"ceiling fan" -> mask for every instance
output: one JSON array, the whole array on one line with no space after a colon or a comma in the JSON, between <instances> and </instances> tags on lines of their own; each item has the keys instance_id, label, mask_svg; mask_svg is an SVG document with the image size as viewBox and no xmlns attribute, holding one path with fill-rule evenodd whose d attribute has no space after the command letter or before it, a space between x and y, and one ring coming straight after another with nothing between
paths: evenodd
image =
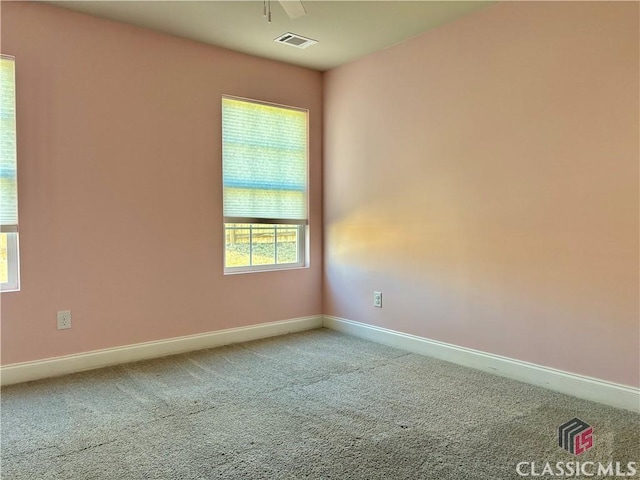
<instances>
[{"instance_id":1,"label":"ceiling fan","mask_svg":"<svg viewBox=\"0 0 640 480\"><path fill-rule=\"evenodd\" d=\"M303 4L300 0L278 0L282 7L290 18L293 19L306 15L306 11ZM267 18L268 23L271 23L271 0L263 0L263 16Z\"/></svg>"}]
</instances>

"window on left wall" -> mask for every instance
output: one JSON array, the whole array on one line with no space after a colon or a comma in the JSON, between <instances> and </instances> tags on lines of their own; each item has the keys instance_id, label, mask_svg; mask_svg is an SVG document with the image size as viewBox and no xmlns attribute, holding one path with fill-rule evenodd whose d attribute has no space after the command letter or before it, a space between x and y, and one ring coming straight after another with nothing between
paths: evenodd
<instances>
[{"instance_id":1,"label":"window on left wall","mask_svg":"<svg viewBox=\"0 0 640 480\"><path fill-rule=\"evenodd\" d=\"M1 54L0 59L0 291L19 291L18 217L17 192L16 106L15 97L15 58Z\"/></svg>"}]
</instances>

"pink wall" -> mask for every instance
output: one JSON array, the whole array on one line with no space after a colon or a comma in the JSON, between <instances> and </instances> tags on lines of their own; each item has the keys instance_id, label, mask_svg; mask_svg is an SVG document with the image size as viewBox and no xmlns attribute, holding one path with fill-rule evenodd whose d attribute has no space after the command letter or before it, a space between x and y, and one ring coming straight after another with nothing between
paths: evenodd
<instances>
[{"instance_id":1,"label":"pink wall","mask_svg":"<svg viewBox=\"0 0 640 480\"><path fill-rule=\"evenodd\" d=\"M495 6L325 75L325 309L326 313L625 384L639 386L638 268L639 44L637 3L513 3ZM2 364L11 363L321 313L322 77L319 73L33 3L2 3L2 52L17 56L20 214L22 291L1 296ZM311 111L311 268L302 270L223 277L220 159L220 96L224 93L305 107ZM55 312L72 308L73 329L60 332L55 329ZM384 291L384 309L372 308L372 290Z\"/></svg>"},{"instance_id":2,"label":"pink wall","mask_svg":"<svg viewBox=\"0 0 640 480\"><path fill-rule=\"evenodd\" d=\"M639 4L634 2L505 2L328 73L325 77L324 172L325 313L526 361L633 386L639 386L638 250L639 70ZM383 309L372 308L373 290L383 290Z\"/></svg>"},{"instance_id":3,"label":"pink wall","mask_svg":"<svg viewBox=\"0 0 640 480\"><path fill-rule=\"evenodd\" d=\"M321 181L322 75L318 72L256 58L41 4L2 2L2 52L16 56L21 267L21 292L2 294L2 364L18 362L321 313L322 250L321 243ZM311 267L302 270L223 276L220 104L223 93L308 108L310 112L310 219ZM74 326L68 331L56 331L56 311L71 308Z\"/></svg>"}]
</instances>

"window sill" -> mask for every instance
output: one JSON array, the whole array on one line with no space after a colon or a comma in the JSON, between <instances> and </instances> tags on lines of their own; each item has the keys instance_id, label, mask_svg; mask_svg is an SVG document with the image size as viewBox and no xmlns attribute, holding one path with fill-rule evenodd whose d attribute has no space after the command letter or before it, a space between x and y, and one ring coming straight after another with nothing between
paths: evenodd
<instances>
[{"instance_id":1,"label":"window sill","mask_svg":"<svg viewBox=\"0 0 640 480\"><path fill-rule=\"evenodd\" d=\"M282 266L266 265L262 266L242 267L236 267L229 269L224 269L224 275L232 275L245 274L256 273L275 272L307 269L310 267L307 265L299 265L295 265L287 266Z\"/></svg>"}]
</instances>

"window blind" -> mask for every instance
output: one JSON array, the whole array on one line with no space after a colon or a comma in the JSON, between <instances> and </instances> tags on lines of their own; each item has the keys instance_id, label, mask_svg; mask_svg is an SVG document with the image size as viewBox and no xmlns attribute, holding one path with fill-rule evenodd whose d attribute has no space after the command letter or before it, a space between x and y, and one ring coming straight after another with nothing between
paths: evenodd
<instances>
[{"instance_id":1,"label":"window blind","mask_svg":"<svg viewBox=\"0 0 640 480\"><path fill-rule=\"evenodd\" d=\"M0 232L16 232L18 228L17 195L16 146L16 119L15 96L15 79L14 58L2 55L0 59Z\"/></svg>"},{"instance_id":2,"label":"window blind","mask_svg":"<svg viewBox=\"0 0 640 480\"><path fill-rule=\"evenodd\" d=\"M224 216L226 223L252 219L257 223L288 223L307 224L308 175L307 171L308 129L308 115L306 111L247 101L234 98L222 97L222 141Z\"/></svg>"}]
</instances>

